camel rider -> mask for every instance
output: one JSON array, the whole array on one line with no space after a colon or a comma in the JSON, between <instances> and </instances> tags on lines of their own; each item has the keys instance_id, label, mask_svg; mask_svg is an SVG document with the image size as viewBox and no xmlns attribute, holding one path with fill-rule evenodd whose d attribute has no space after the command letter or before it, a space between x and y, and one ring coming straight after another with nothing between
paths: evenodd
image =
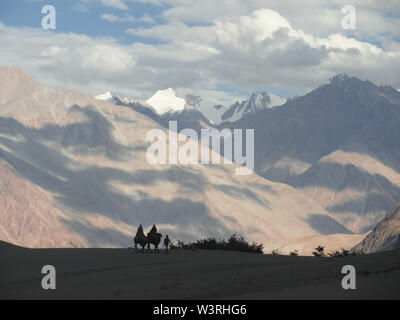
<instances>
[{"instance_id":1,"label":"camel rider","mask_svg":"<svg viewBox=\"0 0 400 320\"><path fill-rule=\"evenodd\" d=\"M151 230L150 229L150 233L155 233L153 234L157 233L157 229L154 223L153 226Z\"/></svg>"},{"instance_id":2,"label":"camel rider","mask_svg":"<svg viewBox=\"0 0 400 320\"><path fill-rule=\"evenodd\" d=\"M136 236L137 235L145 234L144 233L143 228L144 227L140 224L138 228Z\"/></svg>"}]
</instances>

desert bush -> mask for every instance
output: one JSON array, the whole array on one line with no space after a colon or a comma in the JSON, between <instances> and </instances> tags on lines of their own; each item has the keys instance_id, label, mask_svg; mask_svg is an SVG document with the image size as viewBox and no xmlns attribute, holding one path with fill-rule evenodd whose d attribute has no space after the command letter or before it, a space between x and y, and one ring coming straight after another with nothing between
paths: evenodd
<instances>
[{"instance_id":1,"label":"desert bush","mask_svg":"<svg viewBox=\"0 0 400 320\"><path fill-rule=\"evenodd\" d=\"M350 255L350 250L344 249L342 248L341 250L337 250L333 252L329 253L329 256L334 257L346 257Z\"/></svg>"},{"instance_id":2,"label":"desert bush","mask_svg":"<svg viewBox=\"0 0 400 320\"><path fill-rule=\"evenodd\" d=\"M182 241L178 241L177 245L172 246L173 249L182 249L197 250L195 249L204 250L213 250L236 251L263 254L263 245L255 242L250 243L246 241L243 237L238 237L237 235L233 235L227 240L223 239L219 240L212 238L208 238L200 240L190 243L185 243Z\"/></svg>"},{"instance_id":3,"label":"desert bush","mask_svg":"<svg viewBox=\"0 0 400 320\"><path fill-rule=\"evenodd\" d=\"M357 251L345 249L342 248L341 250L337 250L328 254L330 255L328 256L333 257L341 257L356 256L363 255L363 252L361 251Z\"/></svg>"},{"instance_id":4,"label":"desert bush","mask_svg":"<svg viewBox=\"0 0 400 320\"><path fill-rule=\"evenodd\" d=\"M318 246L313 253L314 256L317 257L324 257L325 255L325 247L319 246Z\"/></svg>"},{"instance_id":5,"label":"desert bush","mask_svg":"<svg viewBox=\"0 0 400 320\"><path fill-rule=\"evenodd\" d=\"M290 256L298 256L299 254L298 250L295 250L290 252Z\"/></svg>"},{"instance_id":6,"label":"desert bush","mask_svg":"<svg viewBox=\"0 0 400 320\"><path fill-rule=\"evenodd\" d=\"M366 254L361 250L350 250L350 255L353 256L361 256Z\"/></svg>"},{"instance_id":7,"label":"desert bush","mask_svg":"<svg viewBox=\"0 0 400 320\"><path fill-rule=\"evenodd\" d=\"M187 244L182 241L178 240L176 245L172 244L171 247L171 249L180 249L193 250L196 248L194 248L192 243L189 243Z\"/></svg>"},{"instance_id":8,"label":"desert bush","mask_svg":"<svg viewBox=\"0 0 400 320\"><path fill-rule=\"evenodd\" d=\"M279 249L274 249L276 250L272 250L272 255L282 255L282 254Z\"/></svg>"},{"instance_id":9,"label":"desert bush","mask_svg":"<svg viewBox=\"0 0 400 320\"><path fill-rule=\"evenodd\" d=\"M73 242L69 241L71 242L68 242L65 246L65 248L70 248L74 249L79 248L79 246Z\"/></svg>"}]
</instances>

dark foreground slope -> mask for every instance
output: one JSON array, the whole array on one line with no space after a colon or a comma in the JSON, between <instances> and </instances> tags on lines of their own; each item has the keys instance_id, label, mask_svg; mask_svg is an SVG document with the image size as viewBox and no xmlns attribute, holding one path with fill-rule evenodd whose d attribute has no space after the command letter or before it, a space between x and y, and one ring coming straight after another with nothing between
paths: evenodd
<instances>
[{"instance_id":1,"label":"dark foreground slope","mask_svg":"<svg viewBox=\"0 0 400 320\"><path fill-rule=\"evenodd\" d=\"M0 295L1 299L33 298L46 299L93 299L225 299L274 299L278 298L301 299L388 299L400 299L400 251L394 251L365 256L342 258L323 258L271 256L231 252L174 250L168 255L151 253L139 254L127 249L24 249L0 244ZM349 263L357 268L357 291L344 291L341 287L341 268ZM44 291L41 287L42 267L48 264L54 265L57 271L57 288L53 291Z\"/></svg>"}]
</instances>

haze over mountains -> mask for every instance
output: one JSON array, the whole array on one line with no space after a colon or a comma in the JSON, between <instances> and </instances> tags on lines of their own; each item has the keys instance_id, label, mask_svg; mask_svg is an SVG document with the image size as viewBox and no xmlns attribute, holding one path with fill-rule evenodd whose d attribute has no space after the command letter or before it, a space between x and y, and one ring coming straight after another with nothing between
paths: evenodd
<instances>
[{"instance_id":1,"label":"haze over mountains","mask_svg":"<svg viewBox=\"0 0 400 320\"><path fill-rule=\"evenodd\" d=\"M229 107L215 106L211 110L201 108L201 98L192 96L184 110L171 110L160 116L159 123L167 128L170 120L178 121L179 130L186 128L192 128L198 131L220 124L218 128L229 128L256 129L256 172L267 179L287 184L294 187L313 199L328 211L331 217L342 224L351 232L362 233L371 230L400 199L400 143L399 139L400 109L400 95L397 89L387 86L377 86L369 81L363 81L340 73L329 82L304 96L291 99L286 102L266 93L255 92L248 100L236 102ZM281 104L279 108L272 107ZM221 120L216 122L215 117Z\"/></svg>"},{"instance_id":2,"label":"haze over mountains","mask_svg":"<svg viewBox=\"0 0 400 320\"><path fill-rule=\"evenodd\" d=\"M104 101L73 91L50 88L34 82L17 68L0 68L0 170L2 179L0 183L0 240L30 247L67 246L128 246L138 224L146 227L155 223L174 240L192 240L207 236L224 237L237 233L251 240L263 242L267 252L276 248L299 249L301 253L309 253L313 246L327 240L331 250L343 247L351 247L360 242L364 236L356 233L373 228L400 198L399 142L398 135L400 93L389 87L382 87L345 76L336 77L331 82L304 96L290 101L278 108L269 108L267 95L256 95L240 110L250 110L261 101L265 107L247 113L240 121L222 125L229 128L255 128L256 173L249 176L235 176L236 165L176 165L152 166L146 160L146 151L150 143L146 141L147 131L156 128L166 131L164 120L179 116L187 127L214 125L195 106L183 112L166 112L166 119L153 107L133 100L119 98L109 94L102 97Z\"/></svg>"},{"instance_id":3,"label":"haze over mountains","mask_svg":"<svg viewBox=\"0 0 400 320\"><path fill-rule=\"evenodd\" d=\"M336 233L343 231L342 226L327 216L325 210L290 186L269 181L254 174L249 176L235 176L235 165L206 165L190 166L176 165L154 166L147 163L145 155L149 142L145 141L148 130L156 128L165 130L160 124L149 117L128 107L116 105L95 99L79 92L49 88L35 82L25 75L17 68L0 68L0 168L1 172L0 193L0 239L12 243L29 247L98 246L110 246L125 247L131 244L131 238L138 225L142 224L146 227L156 223L163 232L169 233L172 239L191 240L206 236L226 237L233 233L244 235L248 239L265 243L267 250L272 249L268 246L292 237L319 236L325 232ZM316 212L327 217L321 222L313 222L313 216ZM350 235L348 245L357 243L362 239Z\"/></svg>"},{"instance_id":4,"label":"haze over mountains","mask_svg":"<svg viewBox=\"0 0 400 320\"><path fill-rule=\"evenodd\" d=\"M335 77L328 83L301 97L291 100L278 108L263 110L233 123L230 128L255 128L255 140L256 173L271 180L291 185L327 210L330 216L354 232L365 232L373 228L400 199L400 93L392 87L377 86L369 81L364 81L341 74Z\"/></svg>"}]
</instances>

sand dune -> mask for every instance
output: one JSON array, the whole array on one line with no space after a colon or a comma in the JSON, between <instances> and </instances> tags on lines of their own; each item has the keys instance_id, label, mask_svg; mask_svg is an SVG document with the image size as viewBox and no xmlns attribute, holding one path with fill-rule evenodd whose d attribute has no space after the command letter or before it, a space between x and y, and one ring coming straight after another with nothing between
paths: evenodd
<instances>
[{"instance_id":1,"label":"sand dune","mask_svg":"<svg viewBox=\"0 0 400 320\"><path fill-rule=\"evenodd\" d=\"M23 249L0 243L0 254L3 262L0 267L0 299L9 299L171 299L314 299L400 299L400 250L364 256L342 258L323 258L276 256L260 255L235 252L173 250L170 254L134 253L128 249ZM57 286L55 291L46 291L41 288L41 267L51 263L57 270ZM357 271L357 291L344 291L341 287L342 267L349 264L355 266Z\"/></svg>"}]
</instances>

